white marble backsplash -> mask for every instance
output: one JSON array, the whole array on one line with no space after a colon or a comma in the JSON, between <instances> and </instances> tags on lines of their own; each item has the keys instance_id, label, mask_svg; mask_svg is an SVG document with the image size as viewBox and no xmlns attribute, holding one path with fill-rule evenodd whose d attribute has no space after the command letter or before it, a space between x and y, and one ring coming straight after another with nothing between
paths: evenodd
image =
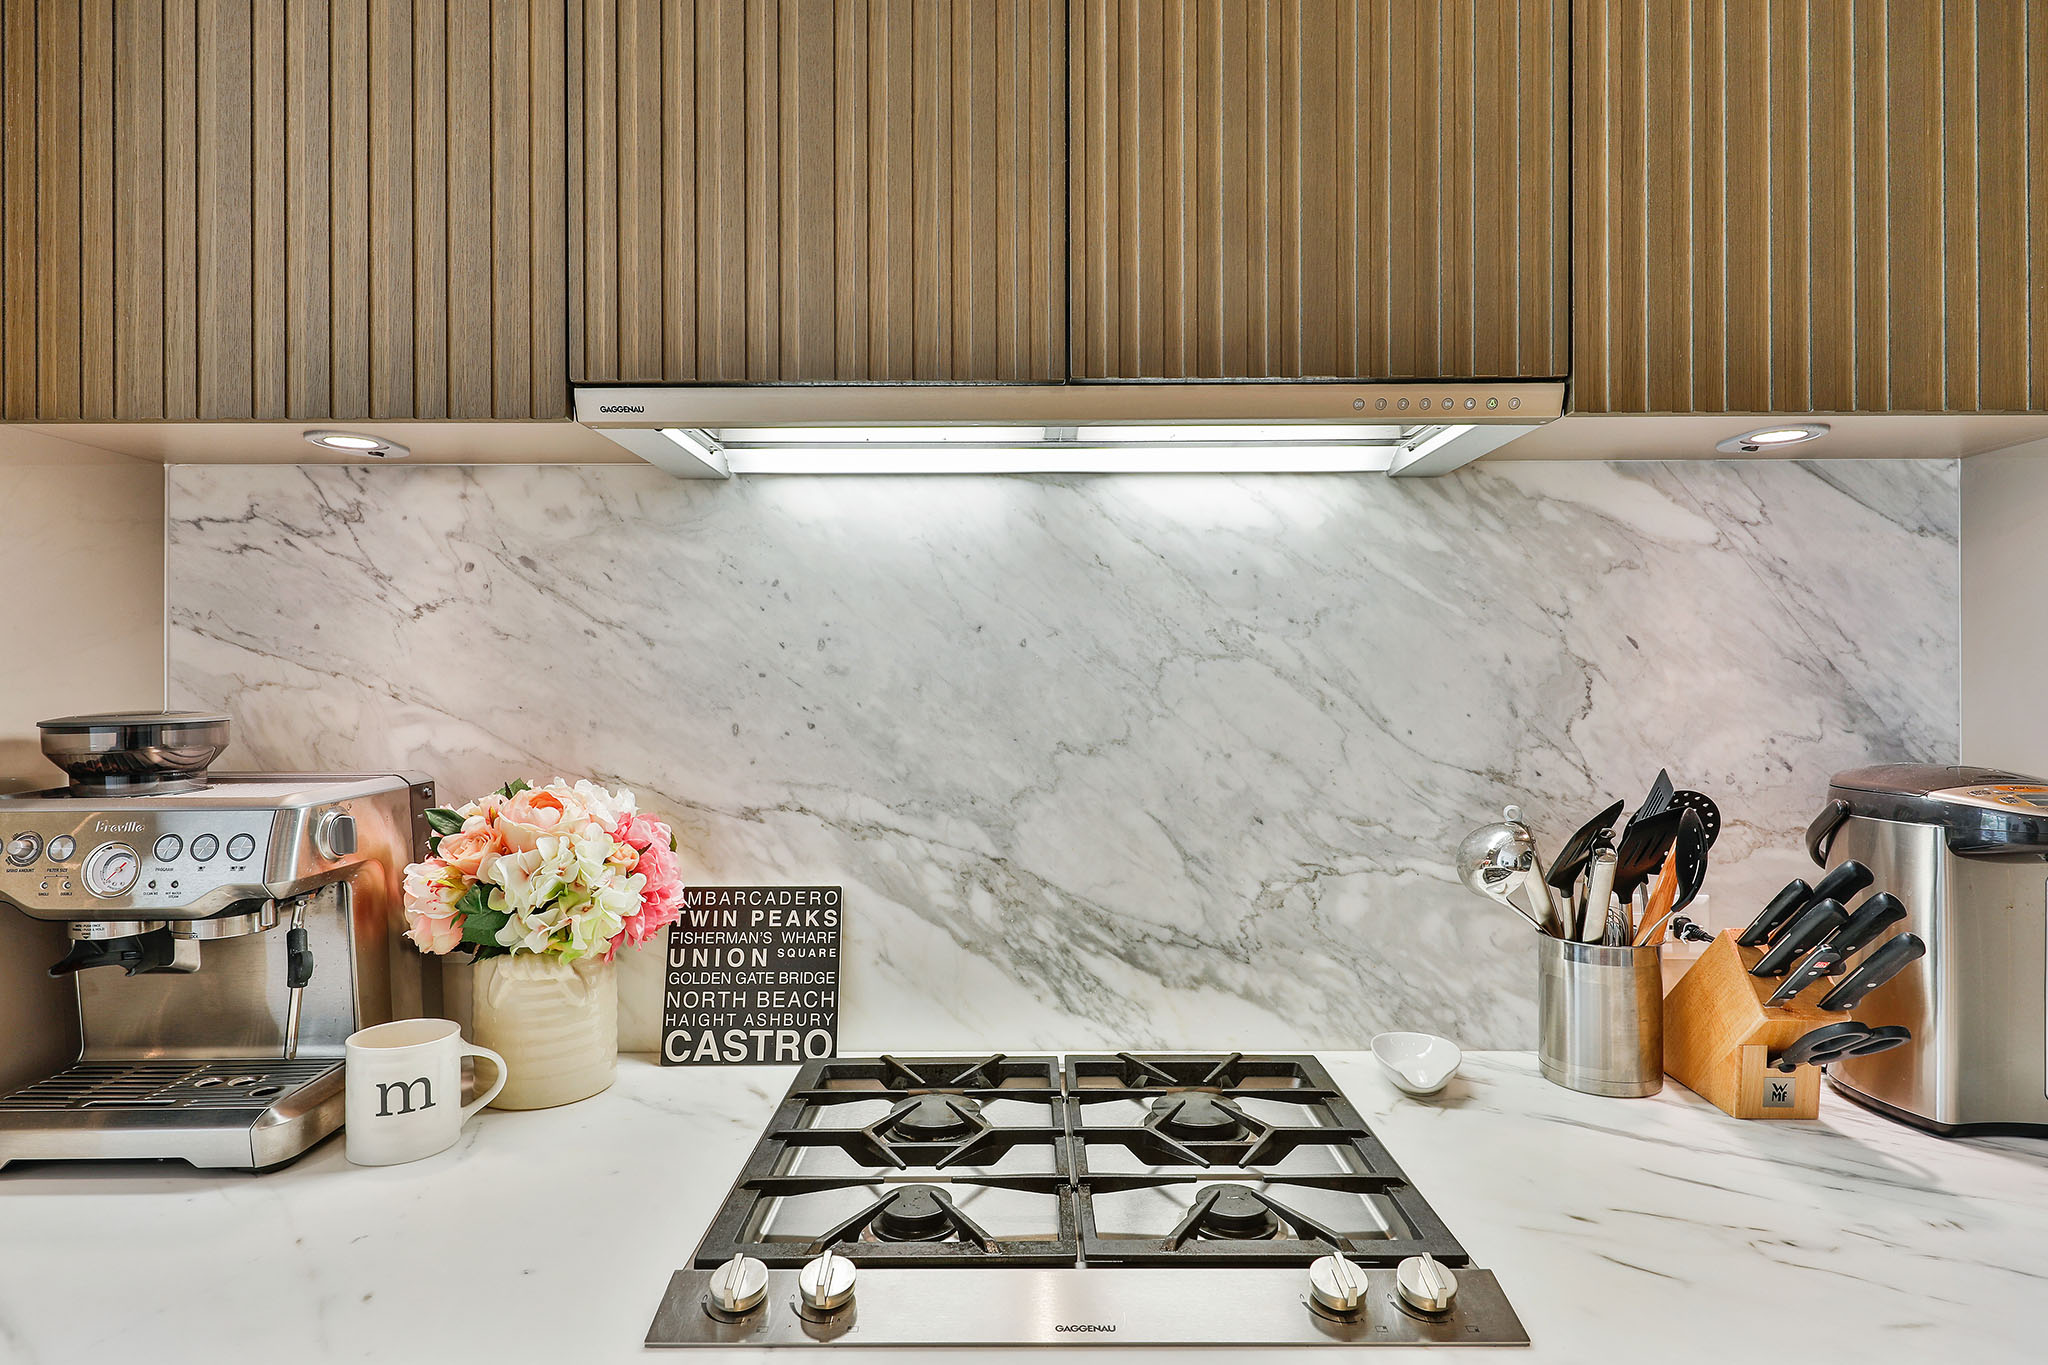
<instances>
[{"instance_id":1,"label":"white marble backsplash","mask_svg":"<svg viewBox=\"0 0 2048 1365\"><path fill-rule=\"evenodd\" d=\"M232 712L238 766L425 770L453 800L518 776L587 775L628 786L675 819L693 880L844 884L849 908L841 1044L849 1049L1356 1048L1386 1028L1429 1029L1478 1048L1532 1045L1534 966L1523 922L1456 884L1450 854L1464 830L1518 801L1551 847L1609 797L1638 800L1659 766L1720 800L1727 820L1707 881L1718 918L1739 919L1806 864L1798 840L1832 770L1875 760L1953 761L1958 743L1958 466L1953 462L1753 462L1669 464L1491 463L1436 481L1370 476L750 479L692 484L641 467L177 467L170 476L171 701ZM627 1044L651 1046L658 965L650 953L627 973Z\"/></svg>"}]
</instances>

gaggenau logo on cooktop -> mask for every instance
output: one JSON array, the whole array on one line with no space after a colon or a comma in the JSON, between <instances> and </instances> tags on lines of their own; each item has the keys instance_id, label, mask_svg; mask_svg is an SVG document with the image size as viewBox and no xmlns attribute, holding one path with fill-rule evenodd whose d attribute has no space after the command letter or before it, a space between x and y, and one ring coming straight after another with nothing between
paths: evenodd
<instances>
[{"instance_id":1,"label":"gaggenau logo on cooktop","mask_svg":"<svg viewBox=\"0 0 2048 1365\"><path fill-rule=\"evenodd\" d=\"M1113 1324L1083 1323L1064 1323L1054 1325L1055 1333L1114 1333L1118 1328Z\"/></svg>"},{"instance_id":2,"label":"gaggenau logo on cooktop","mask_svg":"<svg viewBox=\"0 0 2048 1365\"><path fill-rule=\"evenodd\" d=\"M602 414L639 414L644 413L644 407L639 405L612 404L614 405L601 405L598 410Z\"/></svg>"}]
</instances>

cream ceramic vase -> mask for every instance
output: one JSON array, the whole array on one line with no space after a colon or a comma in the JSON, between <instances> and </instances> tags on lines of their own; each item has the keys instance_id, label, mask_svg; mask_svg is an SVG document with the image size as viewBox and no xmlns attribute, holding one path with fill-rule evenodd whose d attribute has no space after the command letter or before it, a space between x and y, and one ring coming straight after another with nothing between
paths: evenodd
<instances>
[{"instance_id":1,"label":"cream ceramic vase","mask_svg":"<svg viewBox=\"0 0 2048 1365\"><path fill-rule=\"evenodd\" d=\"M507 1082L490 1107L517 1110L553 1107L583 1099L609 1088L615 1076L618 1032L616 962L589 959L567 962L551 955L521 954L484 958L475 964L473 992L473 1041L503 1056Z\"/></svg>"}]
</instances>

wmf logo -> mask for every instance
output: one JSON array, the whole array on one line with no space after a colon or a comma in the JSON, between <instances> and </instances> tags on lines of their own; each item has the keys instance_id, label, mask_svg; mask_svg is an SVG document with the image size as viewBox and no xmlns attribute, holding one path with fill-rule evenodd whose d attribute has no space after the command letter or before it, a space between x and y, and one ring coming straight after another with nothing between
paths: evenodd
<instances>
[{"instance_id":1,"label":"wmf logo","mask_svg":"<svg viewBox=\"0 0 2048 1365\"><path fill-rule=\"evenodd\" d=\"M403 1114L414 1112L415 1108L421 1111L434 1107L429 1078L421 1077L407 1082L378 1083L378 1116L393 1116L394 1110L390 1108L393 1092L397 1092L400 1107L394 1113ZM420 1103L415 1107L413 1090L415 1086L419 1087Z\"/></svg>"},{"instance_id":2,"label":"wmf logo","mask_svg":"<svg viewBox=\"0 0 2048 1365\"><path fill-rule=\"evenodd\" d=\"M1793 1081L1773 1078L1768 1080L1764 1104L1768 1107L1789 1107L1793 1101Z\"/></svg>"}]
</instances>

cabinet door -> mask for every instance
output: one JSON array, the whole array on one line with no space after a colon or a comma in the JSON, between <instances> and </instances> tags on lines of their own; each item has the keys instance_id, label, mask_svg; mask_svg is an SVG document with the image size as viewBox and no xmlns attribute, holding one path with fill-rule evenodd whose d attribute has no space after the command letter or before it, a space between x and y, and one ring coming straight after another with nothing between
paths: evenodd
<instances>
[{"instance_id":1,"label":"cabinet door","mask_svg":"<svg viewBox=\"0 0 2048 1365\"><path fill-rule=\"evenodd\" d=\"M1575 19L1575 409L1605 412L2011 411L2048 408L2048 218L2027 206L2048 202L2048 9L2004 0L1838 0L1808 5L1747 0L1578 0Z\"/></svg>"},{"instance_id":2,"label":"cabinet door","mask_svg":"<svg viewBox=\"0 0 2048 1365\"><path fill-rule=\"evenodd\" d=\"M0 22L0 416L11 420L465 418L566 417L565 0L5 0Z\"/></svg>"},{"instance_id":3,"label":"cabinet door","mask_svg":"<svg viewBox=\"0 0 2048 1365\"><path fill-rule=\"evenodd\" d=\"M1165 0L1071 0L1073 373L1090 378L1301 377L1388 378L1550 377L1564 373L1566 313L1566 0L1219 0L1197 5Z\"/></svg>"},{"instance_id":4,"label":"cabinet door","mask_svg":"<svg viewBox=\"0 0 2048 1365\"><path fill-rule=\"evenodd\" d=\"M582 28L570 58L576 144L572 169L572 374L585 381L1040 380L1065 376L1065 0L581 0Z\"/></svg>"}]
</instances>

